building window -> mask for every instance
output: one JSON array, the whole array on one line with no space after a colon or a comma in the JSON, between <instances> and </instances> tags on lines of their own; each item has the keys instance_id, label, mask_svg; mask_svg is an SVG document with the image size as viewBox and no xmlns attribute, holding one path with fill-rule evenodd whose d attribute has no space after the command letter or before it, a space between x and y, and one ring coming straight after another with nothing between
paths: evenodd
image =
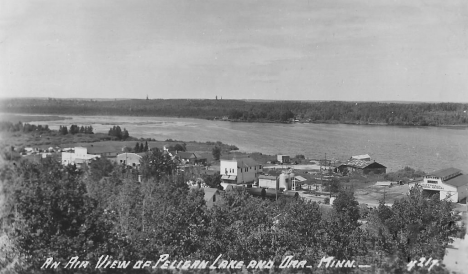
<instances>
[{"instance_id":1,"label":"building window","mask_svg":"<svg viewBox=\"0 0 468 274\"><path fill-rule=\"evenodd\" d=\"M213 202L216 202L216 195L214 195L213 198Z\"/></svg>"}]
</instances>

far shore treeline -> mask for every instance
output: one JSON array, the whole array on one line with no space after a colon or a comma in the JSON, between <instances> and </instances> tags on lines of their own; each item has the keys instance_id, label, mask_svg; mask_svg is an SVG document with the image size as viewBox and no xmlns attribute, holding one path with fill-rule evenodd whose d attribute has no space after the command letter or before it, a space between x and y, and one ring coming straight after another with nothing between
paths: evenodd
<instances>
[{"instance_id":1,"label":"far shore treeline","mask_svg":"<svg viewBox=\"0 0 468 274\"><path fill-rule=\"evenodd\" d=\"M288 122L295 119L301 122L324 123L397 125L422 126L468 125L468 103L391 103L369 102L345 102L335 101L321 102L299 101L260 101L191 99L162 99L148 100L138 99L99 101L94 100L60 99L47 98L49 99L6 99L0 100L0 108L3 112L10 113L52 114L73 115L102 115L185 117L209 119L221 119L235 121L260 122Z\"/></svg>"}]
</instances>

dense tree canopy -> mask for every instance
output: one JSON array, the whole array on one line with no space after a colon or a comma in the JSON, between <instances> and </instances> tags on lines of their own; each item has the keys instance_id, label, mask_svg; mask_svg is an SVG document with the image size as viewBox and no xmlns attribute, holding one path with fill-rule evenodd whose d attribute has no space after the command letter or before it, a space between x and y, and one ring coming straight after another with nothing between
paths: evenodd
<instances>
[{"instance_id":1,"label":"dense tree canopy","mask_svg":"<svg viewBox=\"0 0 468 274\"><path fill-rule=\"evenodd\" d=\"M459 230L450 202L424 198L418 188L414 188L405 199L397 200L391 208L383 204L363 217L353 194L349 192L340 192L334 201L332 207L300 199L281 198L277 201L265 200L251 196L245 189L235 189L222 193L222 202L210 207L206 204L203 190L196 188L190 189L186 183L193 175L175 171L175 165L166 154L158 150L146 153L140 163L143 180L123 176L121 167L103 159L96 160L88 168L78 169L74 166L62 166L50 159L35 163L22 160L16 166L8 165L0 169L0 180L9 182L5 189L7 200L2 210L10 229L5 230L12 241L21 268L26 271L39 268L47 257L52 256L63 263L73 256L85 258L95 264L100 255L107 254L116 259L136 261L142 259L156 261L160 254L169 254L172 259L189 260L203 259L213 261L221 254L228 260L273 260L277 267L285 255L292 255L314 266L314 274L325 270L316 268L322 257L329 256L371 264L375 273L380 269L386 273L407 273L408 258L415 259L425 256L443 260L444 251L450 240ZM214 188L219 182L219 177L203 176L205 181L211 180ZM433 271L443 271L440 267Z\"/></svg>"},{"instance_id":2,"label":"dense tree canopy","mask_svg":"<svg viewBox=\"0 0 468 274\"><path fill-rule=\"evenodd\" d=\"M379 124L428 126L451 125L468 125L468 104L454 103L390 103L368 102L341 102L337 101L325 102L285 101L257 102L237 100L206 100L178 99L99 101L67 100L63 99L42 100L20 99L5 99L0 101L0 108L7 112L20 113L67 114L149 116L165 116L206 118L210 119L226 117L233 120L248 121L269 121L284 122L294 118L309 122L326 123Z\"/></svg>"}]
</instances>

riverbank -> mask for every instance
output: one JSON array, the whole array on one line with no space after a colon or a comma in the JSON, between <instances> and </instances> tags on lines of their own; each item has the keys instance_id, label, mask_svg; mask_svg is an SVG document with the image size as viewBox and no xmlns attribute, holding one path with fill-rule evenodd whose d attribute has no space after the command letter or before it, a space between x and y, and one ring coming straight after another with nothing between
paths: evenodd
<instances>
[{"instance_id":1,"label":"riverbank","mask_svg":"<svg viewBox=\"0 0 468 274\"><path fill-rule=\"evenodd\" d=\"M171 115L154 116L140 115L130 115L130 117L153 118L169 118L194 119L238 123L251 123L274 124L306 124L329 125L346 125L369 126L399 127L406 128L427 128L431 127L453 129L462 129L460 130L468 129L468 124L423 124L401 123L381 123L357 121L318 120L303 119L299 120L290 119L285 121L281 120L255 119L256 120L232 119L229 118L225 119L217 117L203 117L183 116L179 115L175 116ZM66 116L75 116L78 114L70 114L64 113L57 115L30 113L32 114L22 113L0 113L0 121L7 121L15 123L20 121L23 122L35 122L48 121L69 120L73 118ZM111 115L79 114L79 116L98 117L127 117L129 116L115 115ZM109 123L109 125L113 125L113 123Z\"/></svg>"}]
</instances>

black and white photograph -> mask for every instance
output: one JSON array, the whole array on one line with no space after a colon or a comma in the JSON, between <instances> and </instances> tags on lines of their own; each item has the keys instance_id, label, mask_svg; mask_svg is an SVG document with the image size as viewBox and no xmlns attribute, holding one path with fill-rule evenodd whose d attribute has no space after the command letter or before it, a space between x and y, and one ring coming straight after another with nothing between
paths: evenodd
<instances>
[{"instance_id":1,"label":"black and white photograph","mask_svg":"<svg viewBox=\"0 0 468 274\"><path fill-rule=\"evenodd\" d=\"M468 274L468 1L458 0L73 0L0 0L0 274L19 273L284 273L380 273L427 273Z\"/></svg>"}]
</instances>

